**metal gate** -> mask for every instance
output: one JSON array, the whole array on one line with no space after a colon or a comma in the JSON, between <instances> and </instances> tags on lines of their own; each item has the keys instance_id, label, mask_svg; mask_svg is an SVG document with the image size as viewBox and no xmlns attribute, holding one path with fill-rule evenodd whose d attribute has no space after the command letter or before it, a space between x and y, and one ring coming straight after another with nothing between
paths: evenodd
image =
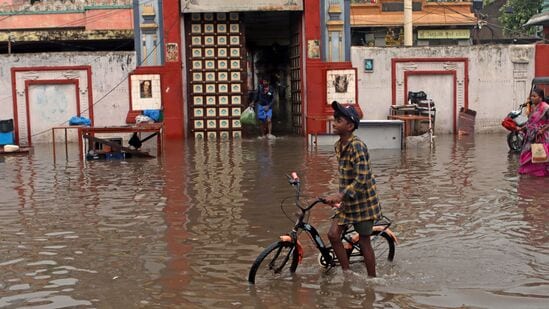
<instances>
[{"instance_id":1,"label":"metal gate","mask_svg":"<svg viewBox=\"0 0 549 309\"><path fill-rule=\"evenodd\" d=\"M219 139L240 138L242 134L240 119L246 88L245 54L244 41L244 29L238 13L193 13L186 19L187 65L189 130L195 139Z\"/></svg>"},{"instance_id":2,"label":"metal gate","mask_svg":"<svg viewBox=\"0 0 549 309\"><path fill-rule=\"evenodd\" d=\"M294 134L300 135L304 135L303 120L302 89L301 56L301 23L302 15L298 14L299 18L295 18L292 24L291 35L290 56L290 60L291 104L291 112L292 130Z\"/></svg>"}]
</instances>

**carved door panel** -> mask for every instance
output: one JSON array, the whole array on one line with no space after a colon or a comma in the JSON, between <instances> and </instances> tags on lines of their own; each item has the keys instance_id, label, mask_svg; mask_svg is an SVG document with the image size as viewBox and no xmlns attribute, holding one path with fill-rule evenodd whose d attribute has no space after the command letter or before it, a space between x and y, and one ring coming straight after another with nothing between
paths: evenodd
<instances>
[{"instance_id":1,"label":"carved door panel","mask_svg":"<svg viewBox=\"0 0 549 309\"><path fill-rule=\"evenodd\" d=\"M246 91L246 82L244 36L244 29L238 13L194 13L187 21L187 70L189 130L196 139L217 139L240 138L242 133L240 119Z\"/></svg>"},{"instance_id":2,"label":"carved door panel","mask_svg":"<svg viewBox=\"0 0 549 309\"><path fill-rule=\"evenodd\" d=\"M304 134L303 121L303 111L301 87L302 87L301 64L302 59L301 56L301 16L298 18L294 19L292 26L290 52L290 60L291 104L291 110L292 130L294 134L300 135Z\"/></svg>"}]
</instances>

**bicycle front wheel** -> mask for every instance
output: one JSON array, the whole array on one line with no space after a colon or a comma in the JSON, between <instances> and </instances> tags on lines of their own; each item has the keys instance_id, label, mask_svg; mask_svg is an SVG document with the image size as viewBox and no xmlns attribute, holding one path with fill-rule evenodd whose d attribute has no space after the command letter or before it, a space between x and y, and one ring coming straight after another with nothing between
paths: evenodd
<instances>
[{"instance_id":1,"label":"bicycle front wheel","mask_svg":"<svg viewBox=\"0 0 549 309\"><path fill-rule=\"evenodd\" d=\"M299 253L294 243L285 241L278 241L268 246L255 260L250 270L248 278L248 283L255 284L257 280L264 281L280 278L290 277L297 269L299 258Z\"/></svg>"}]
</instances>

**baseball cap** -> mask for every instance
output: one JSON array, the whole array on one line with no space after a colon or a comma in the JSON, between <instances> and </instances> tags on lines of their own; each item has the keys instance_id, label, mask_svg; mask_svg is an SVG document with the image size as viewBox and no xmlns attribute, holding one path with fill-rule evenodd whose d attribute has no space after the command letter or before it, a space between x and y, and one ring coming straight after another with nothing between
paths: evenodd
<instances>
[{"instance_id":1,"label":"baseball cap","mask_svg":"<svg viewBox=\"0 0 549 309\"><path fill-rule=\"evenodd\" d=\"M354 125L354 129L357 129L360 123L360 119L358 114L354 108L355 107L349 106L351 105L344 106L337 102L338 101L333 101L332 103L332 107L334 111L334 116L338 116L338 114L341 115L351 121Z\"/></svg>"}]
</instances>

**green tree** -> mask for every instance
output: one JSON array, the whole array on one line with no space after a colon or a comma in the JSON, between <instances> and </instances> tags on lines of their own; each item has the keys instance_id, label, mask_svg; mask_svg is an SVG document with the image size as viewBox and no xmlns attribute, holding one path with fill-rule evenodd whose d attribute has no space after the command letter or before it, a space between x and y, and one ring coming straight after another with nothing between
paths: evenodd
<instances>
[{"instance_id":1,"label":"green tree","mask_svg":"<svg viewBox=\"0 0 549 309\"><path fill-rule=\"evenodd\" d=\"M534 15L540 12L542 5L542 0L508 0L506 4L500 9L501 14L498 20L504 25L504 34L516 36L535 33L535 28L524 28L523 25Z\"/></svg>"}]
</instances>

